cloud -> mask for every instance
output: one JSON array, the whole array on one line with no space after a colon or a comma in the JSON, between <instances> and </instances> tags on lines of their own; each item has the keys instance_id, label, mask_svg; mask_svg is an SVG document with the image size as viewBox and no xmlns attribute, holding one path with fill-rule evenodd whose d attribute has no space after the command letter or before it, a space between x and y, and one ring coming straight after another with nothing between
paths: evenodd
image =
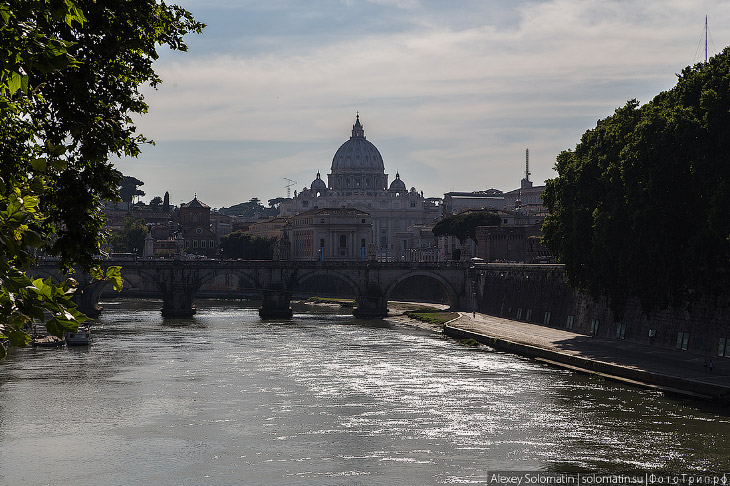
<instances>
[{"instance_id":1,"label":"cloud","mask_svg":"<svg viewBox=\"0 0 730 486\"><path fill-rule=\"evenodd\" d=\"M378 0L377 8L399 9L411 17L396 28L346 35L346 28L329 37L315 31L316 42L307 42L306 32L297 32L298 46L250 52L224 52L195 56L195 52L166 59L156 67L165 81L158 91L148 93L151 112L140 120L141 131L154 139L171 142L193 140L316 144L330 147L325 167L321 152L302 150L285 157L272 153L267 164L257 167L273 180L241 191L274 190L283 175L307 167L327 173L332 154L347 137L356 111L360 110L368 138L380 148L397 140L403 147L394 151L399 160L386 161L386 171L395 172L394 163L406 179L410 168L429 167L433 174L424 174L422 183L431 195L444 193L443 181L452 181L458 189L471 190L493 185L508 190L520 181L525 148L529 146L533 155L535 180L553 176L551 169L558 151L574 146L581 133L633 97L643 102L676 83L675 73L692 62L704 15L682 1L646 1L561 0L518 3L510 14L515 21L496 25L488 16L482 22L470 18L467 9L459 16L423 2ZM716 26L730 25L727 9L717 9ZM491 172L480 185L471 172L481 167ZM716 38L729 38L724 26L713 33ZM499 18L510 16L503 10L499 11Z\"/></svg>"}]
</instances>

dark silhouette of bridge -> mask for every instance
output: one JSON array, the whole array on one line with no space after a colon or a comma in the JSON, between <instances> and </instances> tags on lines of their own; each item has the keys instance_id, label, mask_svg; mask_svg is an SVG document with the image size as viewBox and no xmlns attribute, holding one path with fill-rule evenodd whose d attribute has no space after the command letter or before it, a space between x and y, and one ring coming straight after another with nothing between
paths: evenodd
<instances>
[{"instance_id":1,"label":"dark silhouette of bridge","mask_svg":"<svg viewBox=\"0 0 730 486\"><path fill-rule=\"evenodd\" d=\"M291 295L301 289L308 280L315 278L337 279L351 289L357 303L352 314L359 318L380 318L386 316L388 298L396 287L415 277L431 279L442 288L452 309L468 305L471 294L467 262L378 262L374 261L352 262L247 261L243 260L141 260L106 261L103 266L122 266L122 276L126 284L144 282L147 288L156 291L163 301L162 315L166 317L189 317L195 314L195 297L202 286L222 276L238 278L247 294L254 292L260 293L262 302L259 312L263 318L292 317L290 305ZM93 282L89 275L75 275L81 289L77 298L80 309L89 315L100 313L98 301L106 282ZM33 269L35 277L49 276L56 281L61 279L55 266L44 264Z\"/></svg>"}]
</instances>

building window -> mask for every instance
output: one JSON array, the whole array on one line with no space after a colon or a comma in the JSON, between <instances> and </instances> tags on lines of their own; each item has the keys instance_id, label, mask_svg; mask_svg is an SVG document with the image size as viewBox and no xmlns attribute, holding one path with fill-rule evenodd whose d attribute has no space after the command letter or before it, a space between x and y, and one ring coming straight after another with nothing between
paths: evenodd
<instances>
[{"instance_id":1,"label":"building window","mask_svg":"<svg viewBox=\"0 0 730 486\"><path fill-rule=\"evenodd\" d=\"M206 246L206 242L205 240L201 240L200 242L200 246L201 248L205 248Z\"/></svg>"},{"instance_id":2,"label":"building window","mask_svg":"<svg viewBox=\"0 0 730 486\"><path fill-rule=\"evenodd\" d=\"M340 235L340 239L339 240L340 244L340 248L346 248L347 246L347 240L346 235Z\"/></svg>"},{"instance_id":3,"label":"building window","mask_svg":"<svg viewBox=\"0 0 730 486\"><path fill-rule=\"evenodd\" d=\"M625 337L626 327L626 323L619 323L617 324L616 333L616 338L619 339L624 339Z\"/></svg>"},{"instance_id":4,"label":"building window","mask_svg":"<svg viewBox=\"0 0 730 486\"><path fill-rule=\"evenodd\" d=\"M689 333L687 332L678 332L677 337L676 345L676 349L686 350L688 349Z\"/></svg>"},{"instance_id":5,"label":"building window","mask_svg":"<svg viewBox=\"0 0 730 486\"><path fill-rule=\"evenodd\" d=\"M520 306L517 310L516 320L521 320L522 318L522 312L523 310Z\"/></svg>"},{"instance_id":6,"label":"building window","mask_svg":"<svg viewBox=\"0 0 730 486\"><path fill-rule=\"evenodd\" d=\"M532 309L527 309L526 312L526 321L529 322L532 320Z\"/></svg>"},{"instance_id":7,"label":"building window","mask_svg":"<svg viewBox=\"0 0 730 486\"><path fill-rule=\"evenodd\" d=\"M306 201L302 201L302 206L304 207L308 207L309 205L309 201L308 201L304 200Z\"/></svg>"},{"instance_id":8,"label":"building window","mask_svg":"<svg viewBox=\"0 0 730 486\"><path fill-rule=\"evenodd\" d=\"M363 239L361 239L361 248L365 248L366 246L366 241L363 237Z\"/></svg>"},{"instance_id":9,"label":"building window","mask_svg":"<svg viewBox=\"0 0 730 486\"><path fill-rule=\"evenodd\" d=\"M198 240L193 240L193 248L197 248L198 246Z\"/></svg>"},{"instance_id":10,"label":"building window","mask_svg":"<svg viewBox=\"0 0 730 486\"><path fill-rule=\"evenodd\" d=\"M598 319L592 319L591 324L591 328L590 328L592 336L593 335L597 335L598 333L600 322Z\"/></svg>"},{"instance_id":11,"label":"building window","mask_svg":"<svg viewBox=\"0 0 730 486\"><path fill-rule=\"evenodd\" d=\"M325 244L325 240L324 239L320 239L320 248L324 248Z\"/></svg>"},{"instance_id":12,"label":"building window","mask_svg":"<svg viewBox=\"0 0 730 486\"><path fill-rule=\"evenodd\" d=\"M576 317L572 315L568 315L566 319L566 322L565 327L568 329L573 329L574 325L574 317Z\"/></svg>"},{"instance_id":13,"label":"building window","mask_svg":"<svg viewBox=\"0 0 730 486\"><path fill-rule=\"evenodd\" d=\"M544 325L548 325L550 324L551 314L548 310L544 314L544 319L543 323Z\"/></svg>"},{"instance_id":14,"label":"building window","mask_svg":"<svg viewBox=\"0 0 730 486\"><path fill-rule=\"evenodd\" d=\"M213 248L215 247L215 243L214 240L210 240L209 243L209 248Z\"/></svg>"}]
</instances>

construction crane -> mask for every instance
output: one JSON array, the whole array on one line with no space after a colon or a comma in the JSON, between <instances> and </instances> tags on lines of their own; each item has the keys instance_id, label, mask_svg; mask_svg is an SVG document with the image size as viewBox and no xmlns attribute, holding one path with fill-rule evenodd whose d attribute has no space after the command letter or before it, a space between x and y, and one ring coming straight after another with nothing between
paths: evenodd
<instances>
[{"instance_id":1,"label":"construction crane","mask_svg":"<svg viewBox=\"0 0 730 486\"><path fill-rule=\"evenodd\" d=\"M291 198L291 187L296 185L297 182L294 180L284 177L284 179L289 183L285 186L287 190L287 198Z\"/></svg>"}]
</instances>

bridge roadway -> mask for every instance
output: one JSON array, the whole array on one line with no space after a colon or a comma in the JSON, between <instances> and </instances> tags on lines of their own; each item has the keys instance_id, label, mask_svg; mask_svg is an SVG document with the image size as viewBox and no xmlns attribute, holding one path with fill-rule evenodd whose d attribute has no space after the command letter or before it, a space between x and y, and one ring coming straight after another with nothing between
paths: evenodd
<instances>
[{"instance_id":1,"label":"bridge roadway","mask_svg":"<svg viewBox=\"0 0 730 486\"><path fill-rule=\"evenodd\" d=\"M125 285L141 281L158 290L163 302L162 315L166 317L190 317L196 313L194 302L197 291L206 283L223 275L238 278L245 290L255 290L262 294L262 305L258 312L264 318L291 317L290 298L309 278L322 277L339 279L351 288L358 304L352 313L358 318L380 318L386 316L388 297L396 286L413 277L425 277L436 281L444 291L452 308L458 308L469 304L472 291L469 275L469 265L465 262L388 262L366 261L355 262L319 261L312 262L292 261L210 260L190 260L139 259L135 260L106 260L102 266L121 266ZM81 310L90 315L99 314L98 300L106 282L92 282L88 275L75 275L81 287L77 301ZM47 263L35 268L32 273L37 277L49 276L55 281L61 280L56 268Z\"/></svg>"}]
</instances>

